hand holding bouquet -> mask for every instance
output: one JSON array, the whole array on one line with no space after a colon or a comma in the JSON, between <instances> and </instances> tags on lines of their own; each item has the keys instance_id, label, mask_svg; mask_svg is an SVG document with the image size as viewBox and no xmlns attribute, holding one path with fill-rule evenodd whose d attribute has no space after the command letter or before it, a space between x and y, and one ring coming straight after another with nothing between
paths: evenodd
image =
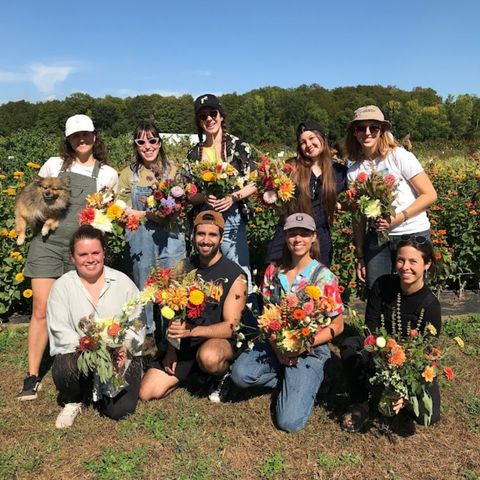
<instances>
[{"instance_id":1,"label":"hand holding bouquet","mask_svg":"<svg viewBox=\"0 0 480 480\"><path fill-rule=\"evenodd\" d=\"M393 203L397 196L394 192L397 180L392 174L383 175L373 170L370 175L364 172L360 172L355 181L350 183L350 188L347 192L347 202L358 207L356 216L359 221L359 213L373 221L380 218L387 219L395 214L395 207ZM389 239L387 230L379 233L379 241L386 241Z\"/></svg>"}]
</instances>

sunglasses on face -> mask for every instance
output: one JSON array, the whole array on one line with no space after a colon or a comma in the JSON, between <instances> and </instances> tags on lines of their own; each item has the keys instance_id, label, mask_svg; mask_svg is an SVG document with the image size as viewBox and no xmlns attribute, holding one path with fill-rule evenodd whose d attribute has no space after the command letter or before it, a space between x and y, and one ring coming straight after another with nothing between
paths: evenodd
<instances>
[{"instance_id":1,"label":"sunglasses on face","mask_svg":"<svg viewBox=\"0 0 480 480\"><path fill-rule=\"evenodd\" d=\"M379 132L381 131L381 126L372 124L372 125L367 126L363 125L357 126L355 127L355 131L356 133L365 134L369 129L370 134L375 135Z\"/></svg>"},{"instance_id":2,"label":"sunglasses on face","mask_svg":"<svg viewBox=\"0 0 480 480\"><path fill-rule=\"evenodd\" d=\"M208 113L204 113L198 114L198 119L202 121L206 121L208 117L210 117L214 120L217 116L219 112L217 109L213 109Z\"/></svg>"},{"instance_id":3,"label":"sunglasses on face","mask_svg":"<svg viewBox=\"0 0 480 480\"><path fill-rule=\"evenodd\" d=\"M151 137L153 138L145 139L134 139L135 144L140 147L145 146L147 143L147 141L149 145L154 146L158 144L160 140L158 137Z\"/></svg>"},{"instance_id":4,"label":"sunglasses on face","mask_svg":"<svg viewBox=\"0 0 480 480\"><path fill-rule=\"evenodd\" d=\"M418 236L406 234L402 235L401 234L400 240L403 241L413 241L420 245L425 244L428 240L426 237L422 236Z\"/></svg>"}]
</instances>

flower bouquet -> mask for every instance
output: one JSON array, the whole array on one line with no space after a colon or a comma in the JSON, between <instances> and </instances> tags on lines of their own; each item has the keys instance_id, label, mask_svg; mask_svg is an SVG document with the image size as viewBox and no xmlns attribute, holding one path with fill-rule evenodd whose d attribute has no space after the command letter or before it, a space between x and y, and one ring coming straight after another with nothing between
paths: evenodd
<instances>
[{"instance_id":1,"label":"flower bouquet","mask_svg":"<svg viewBox=\"0 0 480 480\"><path fill-rule=\"evenodd\" d=\"M104 187L102 190L86 197L87 207L79 212L79 221L80 225L90 225L104 232L112 232L114 225L127 228L128 230L135 231L137 230L140 222L138 218L133 214L131 208L127 206L125 202L117 198L117 194L114 192L112 187Z\"/></svg>"},{"instance_id":2,"label":"flower bouquet","mask_svg":"<svg viewBox=\"0 0 480 480\"><path fill-rule=\"evenodd\" d=\"M267 208L280 207L285 203L291 200L295 193L295 186L288 174L293 170L293 166L278 159L274 160L267 157L263 156L261 161L257 163L257 171L252 172L250 176L257 188L256 196L259 202Z\"/></svg>"},{"instance_id":3,"label":"flower bouquet","mask_svg":"<svg viewBox=\"0 0 480 480\"><path fill-rule=\"evenodd\" d=\"M136 331L142 330L143 326L142 320L137 319L130 321L126 313L125 312L118 318L114 317L110 318L95 318L94 314L81 318L77 326L84 334L75 350L78 356L77 363L79 370L86 376L91 372L98 376L101 383L104 384L111 382L114 387L119 389L125 386L124 376L125 366L119 370L117 366L123 348L127 331L130 327Z\"/></svg>"},{"instance_id":4,"label":"flower bouquet","mask_svg":"<svg viewBox=\"0 0 480 480\"><path fill-rule=\"evenodd\" d=\"M415 413L419 417L419 406L422 401L425 408L425 425L430 423L433 409L431 396L427 388L429 384L431 385L435 377L442 375L448 380L453 380L453 370L449 367L442 367L441 362L443 354L435 345L436 328L430 324L426 326L424 332L419 331L423 315L420 315L417 325L412 328L408 324L406 336L402 330L401 324L394 320L392 324L393 330L392 334L387 333L382 316L382 325L377 334L369 335L364 342L364 348L373 355L376 373L369 381L373 384L381 384L385 389L379 404L379 412L389 417L394 415L392 403L402 396Z\"/></svg>"},{"instance_id":5,"label":"flower bouquet","mask_svg":"<svg viewBox=\"0 0 480 480\"><path fill-rule=\"evenodd\" d=\"M373 220L380 218L386 219L396 213L393 203L397 196L394 192L397 181L393 174L389 174L383 175L373 169L370 175L364 172L360 172L355 181L350 184L350 188L346 193L348 203L356 205L358 208L356 215L358 221L360 213L367 218ZM389 239L388 231L378 233L379 244L383 243Z\"/></svg>"},{"instance_id":6,"label":"flower bouquet","mask_svg":"<svg viewBox=\"0 0 480 480\"><path fill-rule=\"evenodd\" d=\"M324 286L324 296L321 296L321 289L314 285L306 285L295 292L282 296L279 304L272 303L267 295L263 312L258 319L261 336L275 343L280 353L291 352L296 352L302 349L312 351L314 339L316 333L331 324L331 318L327 315L336 311L341 301L335 294L335 289L330 285Z\"/></svg>"},{"instance_id":7,"label":"flower bouquet","mask_svg":"<svg viewBox=\"0 0 480 480\"><path fill-rule=\"evenodd\" d=\"M223 287L212 282L205 281L200 277L196 275L196 269L187 273L179 272L174 272L170 269L164 269L163 267L155 269L145 283L145 287L153 290L155 302L161 306L161 313L166 320L173 321L183 321L187 320L193 322L202 314L208 302L213 303L218 303L223 295ZM180 339L176 339L168 338L168 340L176 349L180 348Z\"/></svg>"},{"instance_id":8,"label":"flower bouquet","mask_svg":"<svg viewBox=\"0 0 480 480\"><path fill-rule=\"evenodd\" d=\"M243 177L234 166L226 162L219 164L210 160L202 160L192 164L192 170L198 185L206 195L212 195L218 198L223 198L242 188L248 183L249 175Z\"/></svg>"},{"instance_id":9,"label":"flower bouquet","mask_svg":"<svg viewBox=\"0 0 480 480\"><path fill-rule=\"evenodd\" d=\"M155 215L162 220L162 224L165 228L170 229L179 215L189 204L188 199L197 193L197 189L194 184L172 179L161 180L158 184L152 185L152 194L144 200L148 210L154 212Z\"/></svg>"}]
</instances>

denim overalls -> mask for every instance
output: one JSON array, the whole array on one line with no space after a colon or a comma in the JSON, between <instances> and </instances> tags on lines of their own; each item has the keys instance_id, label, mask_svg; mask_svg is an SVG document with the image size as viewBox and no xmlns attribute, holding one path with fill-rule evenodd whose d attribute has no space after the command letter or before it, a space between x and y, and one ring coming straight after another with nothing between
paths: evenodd
<instances>
[{"instance_id":1,"label":"denim overalls","mask_svg":"<svg viewBox=\"0 0 480 480\"><path fill-rule=\"evenodd\" d=\"M125 240L125 264L127 273L131 276L138 288L142 290L146 280L151 273L153 267L157 266L166 268L174 266L184 259L186 252L184 235L176 224L171 231L165 231L161 225L148 220L145 224L140 224L137 231L126 231ZM149 197L152 193L151 186L138 186L139 178L138 173L132 170L132 184L131 193L132 209L146 211L146 206L140 201L140 197ZM152 333L155 329L153 310L153 305L145 306L147 334ZM164 179L168 178L168 173L164 172Z\"/></svg>"}]
</instances>

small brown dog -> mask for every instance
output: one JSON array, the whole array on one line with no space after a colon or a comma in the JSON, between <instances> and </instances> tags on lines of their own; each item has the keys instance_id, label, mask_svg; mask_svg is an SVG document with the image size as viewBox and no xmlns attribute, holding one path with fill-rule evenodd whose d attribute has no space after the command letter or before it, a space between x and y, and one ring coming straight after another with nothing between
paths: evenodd
<instances>
[{"instance_id":1,"label":"small brown dog","mask_svg":"<svg viewBox=\"0 0 480 480\"><path fill-rule=\"evenodd\" d=\"M26 230L28 225L32 228L36 222L45 222L41 232L43 236L47 235L49 231L55 230L59 224L59 218L62 211L66 209L70 201L70 177L43 177L36 175L31 183L25 186L17 197L15 204L16 227L15 228L18 233L17 244L22 245L25 240Z\"/></svg>"}]
</instances>

